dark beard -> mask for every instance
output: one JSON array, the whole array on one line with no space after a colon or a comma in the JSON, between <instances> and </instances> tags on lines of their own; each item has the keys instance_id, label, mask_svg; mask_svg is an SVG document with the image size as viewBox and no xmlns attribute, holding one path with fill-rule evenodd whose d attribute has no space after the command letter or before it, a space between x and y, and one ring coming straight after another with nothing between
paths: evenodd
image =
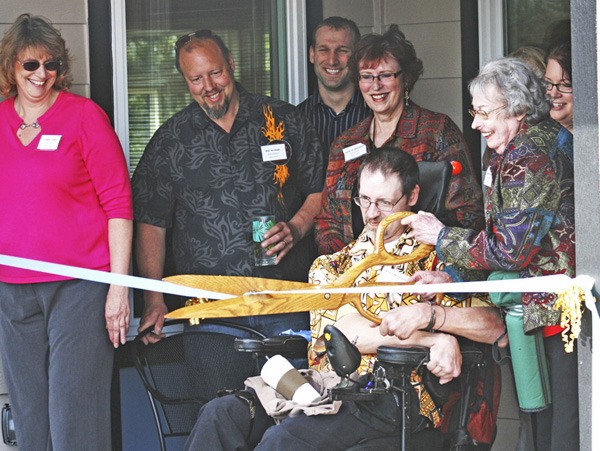
<instances>
[{"instance_id":1,"label":"dark beard","mask_svg":"<svg viewBox=\"0 0 600 451\"><path fill-rule=\"evenodd\" d=\"M213 120L217 120L223 117L227 112L230 106L231 100L229 96L225 96L223 104L219 106L211 107L206 106L205 109L206 114Z\"/></svg>"}]
</instances>

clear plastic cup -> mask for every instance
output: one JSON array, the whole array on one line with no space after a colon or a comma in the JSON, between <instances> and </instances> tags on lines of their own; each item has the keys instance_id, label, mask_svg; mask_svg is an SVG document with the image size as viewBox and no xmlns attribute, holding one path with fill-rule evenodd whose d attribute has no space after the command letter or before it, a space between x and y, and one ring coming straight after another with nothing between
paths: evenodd
<instances>
[{"instance_id":1,"label":"clear plastic cup","mask_svg":"<svg viewBox=\"0 0 600 451\"><path fill-rule=\"evenodd\" d=\"M277 255L267 255L266 253L272 246L265 248L261 247L261 244L264 239L264 236L267 231L275 225L275 215L264 215L255 217L252 220L253 255L254 255L255 266L264 266L275 265Z\"/></svg>"}]
</instances>

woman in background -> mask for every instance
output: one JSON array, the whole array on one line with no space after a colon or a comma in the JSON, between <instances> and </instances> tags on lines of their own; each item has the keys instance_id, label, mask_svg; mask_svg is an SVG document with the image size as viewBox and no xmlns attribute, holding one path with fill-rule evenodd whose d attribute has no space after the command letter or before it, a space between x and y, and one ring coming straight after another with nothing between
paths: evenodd
<instances>
[{"instance_id":1,"label":"woman in background","mask_svg":"<svg viewBox=\"0 0 600 451\"><path fill-rule=\"evenodd\" d=\"M117 273L129 271L132 231L132 206L128 172L122 149L105 113L90 100L68 92L72 77L70 55L60 34L45 18L23 13L6 32L0 44L0 94L6 98L0 105L0 174L0 254L27 258ZM114 347L125 342L129 319L128 289L124 287L107 285L0 265L0 349L5 376L13 409L18 445L20 450L111 450L110 393Z\"/></svg>"},{"instance_id":2,"label":"woman in background","mask_svg":"<svg viewBox=\"0 0 600 451\"><path fill-rule=\"evenodd\" d=\"M573 90L571 72L571 47L570 42L565 42L550 49L548 53L546 70L544 79L546 84L546 89L552 103L550 112L550 116L559 123L572 134L573 132Z\"/></svg>"},{"instance_id":3,"label":"woman in background","mask_svg":"<svg viewBox=\"0 0 600 451\"><path fill-rule=\"evenodd\" d=\"M540 79L544 78L546 66L546 56L544 50L535 46L522 46L512 52L507 56L519 59L527 64Z\"/></svg>"}]
</instances>

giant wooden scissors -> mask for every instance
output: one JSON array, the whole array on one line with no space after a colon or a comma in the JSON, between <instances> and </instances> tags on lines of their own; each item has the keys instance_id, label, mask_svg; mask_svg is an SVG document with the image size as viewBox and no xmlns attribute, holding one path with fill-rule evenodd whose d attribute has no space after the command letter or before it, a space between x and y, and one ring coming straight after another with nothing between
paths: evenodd
<instances>
[{"instance_id":1,"label":"giant wooden scissors","mask_svg":"<svg viewBox=\"0 0 600 451\"><path fill-rule=\"evenodd\" d=\"M430 245L419 244L410 254L401 256L393 255L386 251L384 245L384 237L387 226L393 222L413 214L409 212L399 212L390 215L383 219L377 228L375 240L375 252L348 270L334 282L324 287L307 283L239 276L183 275L167 277L165 281L186 286L231 294L233 298L197 304L178 309L165 316L171 319L198 319L234 317L296 312L315 310L335 310L348 303L352 304L362 316L378 324L381 322L381 318L364 309L359 293L327 292L334 288L352 287L357 277L370 267L384 265L396 265L427 258L434 248ZM302 293L278 293L278 291L299 290ZM390 285L389 283L370 283L369 286L379 286ZM394 282L393 285L408 284Z\"/></svg>"}]
</instances>

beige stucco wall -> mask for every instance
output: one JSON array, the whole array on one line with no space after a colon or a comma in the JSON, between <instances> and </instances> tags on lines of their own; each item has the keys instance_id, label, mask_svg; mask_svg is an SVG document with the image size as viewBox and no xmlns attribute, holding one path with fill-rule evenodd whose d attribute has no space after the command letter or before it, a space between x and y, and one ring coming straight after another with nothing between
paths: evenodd
<instances>
[{"instance_id":1,"label":"beige stucco wall","mask_svg":"<svg viewBox=\"0 0 600 451\"><path fill-rule=\"evenodd\" d=\"M449 115L457 125L461 126L462 122L461 59L460 0L323 0L323 17L338 15L350 18L356 22L362 33L383 32L391 24L397 24L414 46L418 56L424 62L424 73L415 86L411 98L423 107Z\"/></svg>"},{"instance_id":2,"label":"beige stucco wall","mask_svg":"<svg viewBox=\"0 0 600 451\"><path fill-rule=\"evenodd\" d=\"M90 91L88 29L88 22L87 1L83 0L0 0L0 33L3 33L18 16L23 13L30 13L36 15L43 15L56 25L64 38L71 52L74 62L73 66L74 82L71 90L78 94L88 96Z\"/></svg>"}]
</instances>

